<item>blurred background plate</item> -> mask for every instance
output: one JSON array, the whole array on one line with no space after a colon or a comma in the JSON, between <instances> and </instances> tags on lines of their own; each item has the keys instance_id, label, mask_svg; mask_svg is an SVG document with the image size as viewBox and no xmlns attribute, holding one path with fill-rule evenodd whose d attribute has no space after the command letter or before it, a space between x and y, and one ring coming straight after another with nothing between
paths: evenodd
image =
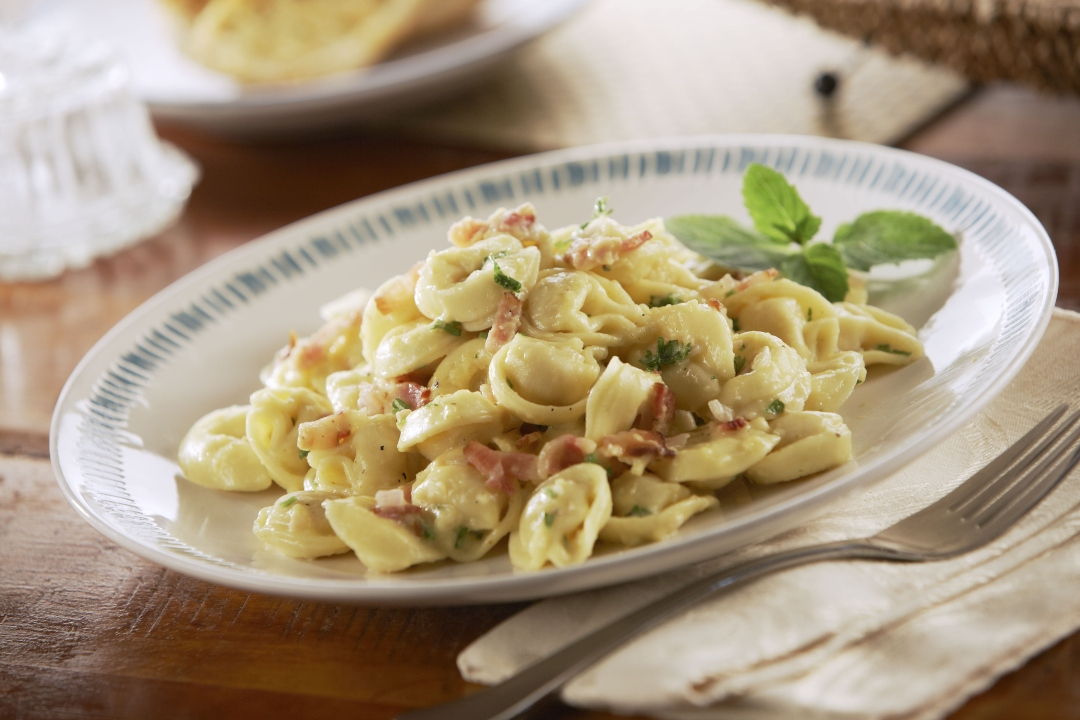
<instances>
[{"instance_id":1,"label":"blurred background plate","mask_svg":"<svg viewBox=\"0 0 1080 720\"><path fill-rule=\"evenodd\" d=\"M131 66L134 87L157 118L234 134L265 133L345 124L382 115L449 95L477 81L517 49L556 26L584 4L584 0L485 0L470 20L459 27L402 48L385 61L366 69L296 84L261 87L246 86L225 75L206 68L185 56L179 49L164 6L150 0L52 0L39 10L116 46Z\"/></svg>"}]
</instances>

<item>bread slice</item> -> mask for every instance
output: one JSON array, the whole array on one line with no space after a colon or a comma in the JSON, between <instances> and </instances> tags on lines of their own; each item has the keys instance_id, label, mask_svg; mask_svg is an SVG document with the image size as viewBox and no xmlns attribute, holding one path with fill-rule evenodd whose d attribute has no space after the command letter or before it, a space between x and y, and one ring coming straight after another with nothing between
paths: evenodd
<instances>
[{"instance_id":1,"label":"bread slice","mask_svg":"<svg viewBox=\"0 0 1080 720\"><path fill-rule=\"evenodd\" d=\"M248 83L270 83L302 80L368 66L378 62L408 39L443 29L461 21L473 10L480 0L164 0L177 19L185 52L198 62Z\"/></svg>"}]
</instances>

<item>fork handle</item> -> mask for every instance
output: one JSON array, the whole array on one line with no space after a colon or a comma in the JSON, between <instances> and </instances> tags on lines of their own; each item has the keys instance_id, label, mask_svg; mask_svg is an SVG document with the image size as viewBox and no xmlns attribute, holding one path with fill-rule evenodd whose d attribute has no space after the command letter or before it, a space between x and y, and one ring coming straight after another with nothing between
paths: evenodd
<instances>
[{"instance_id":1,"label":"fork handle","mask_svg":"<svg viewBox=\"0 0 1080 720\"><path fill-rule=\"evenodd\" d=\"M448 718L469 718L473 720L510 720L521 716L532 707L556 693L571 679L633 637L656 626L708 597L773 572L808 563L837 559L909 560L903 552L861 541L844 541L797 548L740 563L701 578L589 632L502 682L459 699L437 706L409 711L399 715L397 720L436 720Z\"/></svg>"}]
</instances>

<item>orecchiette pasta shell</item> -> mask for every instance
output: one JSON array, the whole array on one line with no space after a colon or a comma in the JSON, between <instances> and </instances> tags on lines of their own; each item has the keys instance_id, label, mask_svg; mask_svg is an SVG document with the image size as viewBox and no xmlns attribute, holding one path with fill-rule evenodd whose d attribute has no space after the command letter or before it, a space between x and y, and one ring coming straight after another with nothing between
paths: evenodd
<instances>
[{"instance_id":1,"label":"orecchiette pasta shell","mask_svg":"<svg viewBox=\"0 0 1080 720\"><path fill-rule=\"evenodd\" d=\"M326 398L306 388L292 387L260 389L250 396L251 408L246 417L246 435L251 446L276 483L288 491L302 489L304 477L309 468L308 462L301 455L297 446L298 426L302 423L313 421L331 414L332 407Z\"/></svg>"},{"instance_id":2,"label":"orecchiette pasta shell","mask_svg":"<svg viewBox=\"0 0 1080 720\"><path fill-rule=\"evenodd\" d=\"M291 557L300 558L315 558L349 552L349 547L337 537L326 518L322 504L325 500L340 497L337 493L300 491L281 496L275 503L260 510L254 523L253 532L264 545Z\"/></svg>"},{"instance_id":3,"label":"orecchiette pasta shell","mask_svg":"<svg viewBox=\"0 0 1080 720\"><path fill-rule=\"evenodd\" d=\"M392 277L381 285L364 308L360 332L364 357L373 358L383 337L394 327L421 319L422 315L414 300L415 275L407 274Z\"/></svg>"},{"instance_id":4,"label":"orecchiette pasta shell","mask_svg":"<svg viewBox=\"0 0 1080 720\"><path fill-rule=\"evenodd\" d=\"M523 248L518 240L509 235L496 235L467 247L455 247L431 253L421 269L415 291L415 304L427 318L461 322L465 330L476 331L490 327L503 294L507 289L516 290L499 282L499 277L505 278L504 283L517 283L516 291L526 292L535 284L539 270L540 252L536 247Z\"/></svg>"},{"instance_id":5,"label":"orecchiette pasta shell","mask_svg":"<svg viewBox=\"0 0 1080 720\"><path fill-rule=\"evenodd\" d=\"M246 437L246 418L250 406L230 406L209 413L196 421L181 441L178 454L178 462L185 477L192 482L212 489L243 491L258 491L268 489L273 483L273 479L252 448Z\"/></svg>"},{"instance_id":6,"label":"orecchiette pasta shell","mask_svg":"<svg viewBox=\"0 0 1080 720\"><path fill-rule=\"evenodd\" d=\"M618 357L613 357L588 394L586 405L586 437L595 440L630 428L658 380L656 375L622 362Z\"/></svg>"},{"instance_id":7,"label":"orecchiette pasta shell","mask_svg":"<svg viewBox=\"0 0 1080 720\"><path fill-rule=\"evenodd\" d=\"M394 327L385 334L379 344L372 361L372 366L376 375L383 378L392 378L408 374L437 362L467 339L454 335L434 326L431 321L423 320Z\"/></svg>"},{"instance_id":8,"label":"orecchiette pasta shell","mask_svg":"<svg viewBox=\"0 0 1080 720\"><path fill-rule=\"evenodd\" d=\"M346 498L328 500L324 504L327 519L335 533L370 571L380 573L396 572L417 564L436 561L446 557L434 541L433 535L425 538L403 523L373 513L374 501L370 498L359 496L351 496Z\"/></svg>"},{"instance_id":9,"label":"orecchiette pasta shell","mask_svg":"<svg viewBox=\"0 0 1080 720\"><path fill-rule=\"evenodd\" d=\"M470 440L485 441L502 431L502 415L499 409L478 392L461 390L450 394L437 397L429 403L408 413L405 418L397 445L399 450L404 451L415 448L431 461L452 448L464 446Z\"/></svg>"},{"instance_id":10,"label":"orecchiette pasta shell","mask_svg":"<svg viewBox=\"0 0 1080 720\"><path fill-rule=\"evenodd\" d=\"M394 488L410 478L411 467L409 457L397 449L399 433L394 417L390 414L370 415L355 411L346 411L306 425L301 431L301 445L308 444L303 441L304 435L325 436L328 442L317 443L307 454L307 461L315 472L304 482L308 489L345 492L373 496L378 490Z\"/></svg>"},{"instance_id":11,"label":"orecchiette pasta shell","mask_svg":"<svg viewBox=\"0 0 1080 720\"><path fill-rule=\"evenodd\" d=\"M524 502L524 494L521 490L509 493L493 490L486 485L483 477L457 453L451 453L453 459L439 458L419 474L412 488L412 501L433 515L436 540L443 551L452 559L459 562L476 560L486 554L517 525Z\"/></svg>"},{"instance_id":12,"label":"orecchiette pasta shell","mask_svg":"<svg viewBox=\"0 0 1080 720\"><path fill-rule=\"evenodd\" d=\"M691 482L708 489L717 489L724 486L736 476L763 459L780 441L780 437L768 431L760 420L742 429L688 445L677 450L675 457L655 460L648 469L668 482Z\"/></svg>"},{"instance_id":13,"label":"orecchiette pasta shell","mask_svg":"<svg viewBox=\"0 0 1080 720\"><path fill-rule=\"evenodd\" d=\"M749 419L771 416L770 408L775 408L777 400L788 410L801 410L811 390L811 378L802 357L778 338L763 332L749 331L736 335L734 342L735 355L743 359L741 363L743 370L725 384L720 395L721 402L733 410L736 415Z\"/></svg>"},{"instance_id":14,"label":"orecchiette pasta shell","mask_svg":"<svg viewBox=\"0 0 1080 720\"><path fill-rule=\"evenodd\" d=\"M587 395L600 374L600 367L593 355L585 351L580 343L558 343L538 340L519 334L495 354L489 369L489 378L491 389L498 403L512 413L526 422L548 425L572 422L585 415Z\"/></svg>"},{"instance_id":15,"label":"orecchiette pasta shell","mask_svg":"<svg viewBox=\"0 0 1080 720\"><path fill-rule=\"evenodd\" d=\"M851 433L839 415L833 413L804 411L793 413L786 413L771 423L771 429L781 437L781 442L771 453L748 470L746 475L753 481L764 484L778 483L802 477L838 466L850 460L852 452Z\"/></svg>"},{"instance_id":16,"label":"orecchiette pasta shell","mask_svg":"<svg viewBox=\"0 0 1080 720\"><path fill-rule=\"evenodd\" d=\"M612 501L606 471L595 463L583 463L570 467L547 479L535 489L522 512L517 530L511 534L509 546L511 562L516 569L536 570L548 563L561 567L581 563L590 556L601 529L611 515Z\"/></svg>"}]
</instances>

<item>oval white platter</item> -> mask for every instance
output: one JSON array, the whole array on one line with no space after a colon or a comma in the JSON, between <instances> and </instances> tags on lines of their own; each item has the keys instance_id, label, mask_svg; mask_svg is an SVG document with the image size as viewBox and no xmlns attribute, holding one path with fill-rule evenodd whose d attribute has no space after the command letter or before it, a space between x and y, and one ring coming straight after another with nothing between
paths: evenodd
<instances>
[{"instance_id":1,"label":"oval white platter","mask_svg":"<svg viewBox=\"0 0 1080 720\"><path fill-rule=\"evenodd\" d=\"M302 82L261 86L246 85L197 63L182 53L162 3L150 0L107 0L91 3L74 0L52 0L42 9L61 21L77 27L84 36L102 39L116 48L128 63L134 89L158 118L241 135L315 128L385 115L389 111L429 102L475 83L522 46L556 27L584 4L584 0L483 0L469 21L413 43L373 67Z\"/></svg>"},{"instance_id":2,"label":"oval white platter","mask_svg":"<svg viewBox=\"0 0 1080 720\"><path fill-rule=\"evenodd\" d=\"M158 293L111 330L81 361L62 392L52 421L51 455L60 486L75 509L101 533L147 559L192 576L239 588L288 596L376 604L463 604L535 598L625 581L702 560L796 526L838 496L881 479L955 430L999 392L1024 363L1047 325L1056 294L1057 268L1052 245L1040 224L1017 200L984 179L949 164L894 149L818 138L782 136L716 136L567 149L474 168L364 198L293 224L224 255ZM244 401L258 385L257 372L292 331L309 332L318 325L318 306L358 286L373 288L389 275L406 270L430 249L444 247L447 226L465 214L484 217L495 208L531 200L545 226L555 227L589 218L595 197L607 196L617 218L626 223L687 212L726 212L745 219L740 193L741 171L752 161L776 166L794 182L812 209L824 218L823 235L866 209L899 208L924 213L962 238L958 260L934 292L918 292L937 312L916 319L928 357L906 368L870 378L841 410L853 431L856 461L828 473L778 488L749 502L696 517L670 540L647 546L601 553L580 566L526 573L512 571L503 551L476 563L425 566L394 576L368 576L352 555L312 561L293 560L259 548L250 530L257 509L272 502L275 493L243 494L206 490L181 479L175 459L178 442L194 420L211 409Z\"/></svg>"}]
</instances>

